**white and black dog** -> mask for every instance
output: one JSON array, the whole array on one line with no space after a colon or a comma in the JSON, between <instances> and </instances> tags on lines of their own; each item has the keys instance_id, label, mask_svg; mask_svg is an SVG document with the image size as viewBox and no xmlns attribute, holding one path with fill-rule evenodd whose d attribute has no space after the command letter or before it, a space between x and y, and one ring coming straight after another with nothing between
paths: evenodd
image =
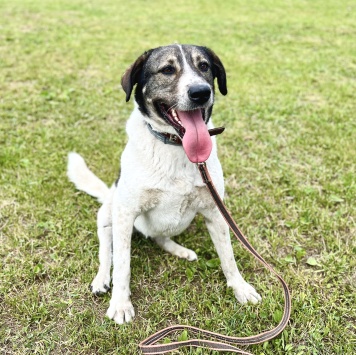
<instances>
[{"instance_id":1,"label":"white and black dog","mask_svg":"<svg viewBox=\"0 0 356 355\"><path fill-rule=\"evenodd\" d=\"M217 156L215 138L210 136L208 129L213 128L211 117L214 100L214 79L217 78L219 90L223 95L227 95L226 76L224 67L217 55L206 47L174 44L149 50L139 57L124 74L121 82L128 102L135 84L135 107L127 123L128 142L121 157L121 175L110 189L89 170L81 156L75 153L69 153L68 176L77 188L97 198L102 204L97 217L99 243L99 270L91 285L91 290L95 295L109 291L111 263L113 258L112 295L107 316L120 324L131 321L135 314L130 298L130 262L131 236L134 228L172 254L191 261L197 259L196 253L174 242L171 238L183 232L199 212L204 216L208 230L221 261L222 269L226 277L228 286L232 287L237 300L242 303L250 302L256 303L262 299L254 288L245 281L238 271L233 253L228 226L215 205L205 186L195 163L205 161L213 181L221 197L225 194L222 169Z\"/></svg>"}]
</instances>

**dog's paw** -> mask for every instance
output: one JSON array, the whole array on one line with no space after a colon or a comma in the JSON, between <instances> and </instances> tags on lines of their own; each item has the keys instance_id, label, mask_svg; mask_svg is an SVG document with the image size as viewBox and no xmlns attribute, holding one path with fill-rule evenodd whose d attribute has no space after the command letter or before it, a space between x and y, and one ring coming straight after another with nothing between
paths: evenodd
<instances>
[{"instance_id":1,"label":"dog's paw","mask_svg":"<svg viewBox=\"0 0 356 355\"><path fill-rule=\"evenodd\" d=\"M118 324L122 324L130 322L133 318L134 318L135 314L134 308L130 300L124 301L116 301L112 299L111 299L110 303L110 307L108 309L106 314L109 318L113 320Z\"/></svg>"},{"instance_id":2,"label":"dog's paw","mask_svg":"<svg viewBox=\"0 0 356 355\"><path fill-rule=\"evenodd\" d=\"M180 258L183 258L188 260L189 261L193 261L198 259L197 254L193 251L178 244L169 238L167 237L156 237L154 239L158 245L166 251Z\"/></svg>"},{"instance_id":3,"label":"dog's paw","mask_svg":"<svg viewBox=\"0 0 356 355\"><path fill-rule=\"evenodd\" d=\"M187 259L189 261L194 261L198 259L197 254L192 250L182 247L183 248L179 250L176 255L181 258Z\"/></svg>"},{"instance_id":4,"label":"dog's paw","mask_svg":"<svg viewBox=\"0 0 356 355\"><path fill-rule=\"evenodd\" d=\"M99 296L107 292L110 288L110 276L102 277L102 276L98 274L94 279L89 288L93 294Z\"/></svg>"},{"instance_id":5,"label":"dog's paw","mask_svg":"<svg viewBox=\"0 0 356 355\"><path fill-rule=\"evenodd\" d=\"M250 303L256 304L262 300L261 296L259 295L255 289L251 285L244 281L244 282L240 284L233 288L236 299L242 304L246 304L248 302L252 302Z\"/></svg>"}]
</instances>

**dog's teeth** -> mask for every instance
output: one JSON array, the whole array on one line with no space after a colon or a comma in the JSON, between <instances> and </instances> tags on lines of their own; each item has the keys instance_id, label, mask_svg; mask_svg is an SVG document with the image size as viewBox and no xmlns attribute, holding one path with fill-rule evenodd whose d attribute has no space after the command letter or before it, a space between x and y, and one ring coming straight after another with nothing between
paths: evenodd
<instances>
[{"instance_id":1,"label":"dog's teeth","mask_svg":"<svg viewBox=\"0 0 356 355\"><path fill-rule=\"evenodd\" d=\"M177 112L173 109L172 108L171 113L170 111L172 117L175 122L181 125L182 125L182 124L178 116Z\"/></svg>"}]
</instances>

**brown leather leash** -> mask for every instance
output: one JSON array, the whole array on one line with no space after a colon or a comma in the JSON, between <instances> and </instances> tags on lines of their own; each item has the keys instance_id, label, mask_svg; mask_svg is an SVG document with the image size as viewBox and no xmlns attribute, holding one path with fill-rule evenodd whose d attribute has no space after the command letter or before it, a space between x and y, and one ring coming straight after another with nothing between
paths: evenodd
<instances>
[{"instance_id":1,"label":"brown leather leash","mask_svg":"<svg viewBox=\"0 0 356 355\"><path fill-rule=\"evenodd\" d=\"M273 339L283 331L287 325L289 321L291 310L291 296L286 282L276 272L258 253L251 245L239 229L235 222L226 208L213 183L205 162L196 164L199 170L203 180L207 187L216 205L235 236L248 251L276 276L282 285L284 293L284 310L282 318L279 324L274 328L254 336L244 337L235 337L227 336L190 326L182 325L171 326L159 331L142 341L139 345L139 347L143 354L161 354L173 351L183 347L201 347L217 351L221 351L252 355L251 353L242 350L230 344L245 345L249 345L258 344ZM184 341L178 341L165 344L157 344L157 342L171 333L185 330L196 335L218 340L219 341L207 340L198 338Z\"/></svg>"}]
</instances>

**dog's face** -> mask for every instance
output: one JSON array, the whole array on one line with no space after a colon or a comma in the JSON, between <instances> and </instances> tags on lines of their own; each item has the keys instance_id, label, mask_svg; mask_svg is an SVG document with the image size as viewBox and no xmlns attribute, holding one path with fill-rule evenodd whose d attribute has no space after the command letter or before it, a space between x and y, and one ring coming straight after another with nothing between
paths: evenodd
<instances>
[{"instance_id":1,"label":"dog's face","mask_svg":"<svg viewBox=\"0 0 356 355\"><path fill-rule=\"evenodd\" d=\"M227 94L226 75L223 65L218 57L209 48L190 45L172 45L153 49L146 52L137 59L125 73L122 79L122 86L126 94L126 101L129 100L134 86L136 83L135 98L137 103L146 120L159 130L170 133L178 133L183 139L183 145L190 160L195 162L210 154L211 148L211 141L206 128L206 124L211 116L214 100L214 79L217 78L219 89L223 96Z\"/></svg>"}]
</instances>

